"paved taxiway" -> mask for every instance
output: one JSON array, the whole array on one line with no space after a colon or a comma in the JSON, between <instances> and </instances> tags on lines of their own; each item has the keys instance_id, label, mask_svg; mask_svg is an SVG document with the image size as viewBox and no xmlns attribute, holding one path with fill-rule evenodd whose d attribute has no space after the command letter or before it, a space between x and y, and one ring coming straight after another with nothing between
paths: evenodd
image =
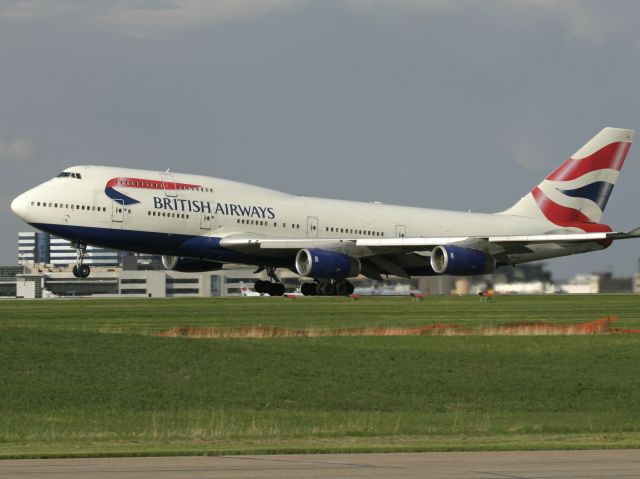
<instances>
[{"instance_id":1,"label":"paved taxiway","mask_svg":"<svg viewBox=\"0 0 640 479\"><path fill-rule=\"evenodd\" d=\"M640 450L594 451L473 452L463 453L441 453L294 455L143 458L21 460L0 461L0 478L71 478L108 479L125 477L138 479L149 478L159 479L240 478L351 478L457 478L472 479L509 478L532 479L573 478L640 478Z\"/></svg>"}]
</instances>

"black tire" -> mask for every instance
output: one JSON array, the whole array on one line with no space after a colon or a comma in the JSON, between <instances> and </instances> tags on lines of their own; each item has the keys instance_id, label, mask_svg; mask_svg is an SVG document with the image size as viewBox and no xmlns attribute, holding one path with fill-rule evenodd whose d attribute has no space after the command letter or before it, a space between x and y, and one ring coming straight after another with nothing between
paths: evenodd
<instances>
[{"instance_id":1,"label":"black tire","mask_svg":"<svg viewBox=\"0 0 640 479\"><path fill-rule=\"evenodd\" d=\"M73 277L79 278L80 276L77 265L74 265L72 269L72 274L75 276Z\"/></svg>"},{"instance_id":2,"label":"black tire","mask_svg":"<svg viewBox=\"0 0 640 479\"><path fill-rule=\"evenodd\" d=\"M330 282L326 282L328 283L323 283L322 288L323 295L328 296L332 296L336 294L336 288L334 284Z\"/></svg>"},{"instance_id":3,"label":"black tire","mask_svg":"<svg viewBox=\"0 0 640 479\"><path fill-rule=\"evenodd\" d=\"M78 269L78 274L80 278L87 278L90 274L90 267L87 265L82 264Z\"/></svg>"},{"instance_id":4,"label":"black tire","mask_svg":"<svg viewBox=\"0 0 640 479\"><path fill-rule=\"evenodd\" d=\"M270 283L269 288L269 295L272 296L283 296L285 292L285 288L283 284L279 283Z\"/></svg>"},{"instance_id":5,"label":"black tire","mask_svg":"<svg viewBox=\"0 0 640 479\"><path fill-rule=\"evenodd\" d=\"M354 285L352 283L348 282L346 282L347 290L346 295L348 296L353 294L355 289Z\"/></svg>"},{"instance_id":6,"label":"black tire","mask_svg":"<svg viewBox=\"0 0 640 479\"><path fill-rule=\"evenodd\" d=\"M261 294L269 292L268 291L268 282L260 280L257 280L254 285L254 291Z\"/></svg>"},{"instance_id":7,"label":"black tire","mask_svg":"<svg viewBox=\"0 0 640 479\"><path fill-rule=\"evenodd\" d=\"M339 282L335 284L335 295L340 296L344 296L348 295L347 290L348 292L347 282Z\"/></svg>"},{"instance_id":8,"label":"black tire","mask_svg":"<svg viewBox=\"0 0 640 479\"><path fill-rule=\"evenodd\" d=\"M300 289L301 293L305 296L312 296L316 294L316 287L314 283L303 283Z\"/></svg>"}]
</instances>

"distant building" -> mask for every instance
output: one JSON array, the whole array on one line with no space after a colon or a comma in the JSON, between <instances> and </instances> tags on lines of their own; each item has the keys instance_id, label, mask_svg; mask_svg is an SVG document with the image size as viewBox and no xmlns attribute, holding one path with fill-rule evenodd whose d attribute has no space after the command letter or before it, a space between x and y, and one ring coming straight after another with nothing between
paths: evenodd
<instances>
[{"instance_id":1,"label":"distant building","mask_svg":"<svg viewBox=\"0 0 640 479\"><path fill-rule=\"evenodd\" d=\"M577 275L566 282L566 283L559 285L559 292L571 294L593 294L599 292L599 279L597 275L591 274L584 274L580 275Z\"/></svg>"},{"instance_id":2,"label":"distant building","mask_svg":"<svg viewBox=\"0 0 640 479\"><path fill-rule=\"evenodd\" d=\"M0 266L0 297L16 297L16 279L17 275L23 273L23 268L20 266Z\"/></svg>"},{"instance_id":3,"label":"distant building","mask_svg":"<svg viewBox=\"0 0 640 479\"><path fill-rule=\"evenodd\" d=\"M18 264L50 263L50 234L39 232L20 232L18 235Z\"/></svg>"},{"instance_id":4,"label":"distant building","mask_svg":"<svg viewBox=\"0 0 640 479\"><path fill-rule=\"evenodd\" d=\"M614 277L611 272L602 272L600 273L595 273L598 277L599 288L598 292L603 293L633 292L633 279L630 277Z\"/></svg>"}]
</instances>

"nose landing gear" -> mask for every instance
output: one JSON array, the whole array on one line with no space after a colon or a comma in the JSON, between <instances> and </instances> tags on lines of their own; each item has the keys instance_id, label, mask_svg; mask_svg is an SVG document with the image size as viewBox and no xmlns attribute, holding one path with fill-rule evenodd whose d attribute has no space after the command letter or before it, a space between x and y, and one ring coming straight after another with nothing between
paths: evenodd
<instances>
[{"instance_id":1,"label":"nose landing gear","mask_svg":"<svg viewBox=\"0 0 640 479\"><path fill-rule=\"evenodd\" d=\"M83 260L86 254L87 244L83 242L76 241L75 246L77 256L76 265L74 265L72 271L73 275L77 278L87 278L90 274L90 266L83 264Z\"/></svg>"}]
</instances>

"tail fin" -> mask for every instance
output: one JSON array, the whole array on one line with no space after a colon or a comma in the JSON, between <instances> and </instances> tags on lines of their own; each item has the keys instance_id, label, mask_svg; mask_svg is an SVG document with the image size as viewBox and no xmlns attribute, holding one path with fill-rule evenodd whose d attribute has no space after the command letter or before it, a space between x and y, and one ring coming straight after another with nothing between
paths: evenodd
<instances>
[{"instance_id":1,"label":"tail fin","mask_svg":"<svg viewBox=\"0 0 640 479\"><path fill-rule=\"evenodd\" d=\"M599 224L609 197L618 178L635 134L634 130L613 128L607 127L602 130L547 177L528 194L503 214L544 219L559 227L576 227L585 231L609 231L608 226Z\"/></svg>"}]
</instances>

